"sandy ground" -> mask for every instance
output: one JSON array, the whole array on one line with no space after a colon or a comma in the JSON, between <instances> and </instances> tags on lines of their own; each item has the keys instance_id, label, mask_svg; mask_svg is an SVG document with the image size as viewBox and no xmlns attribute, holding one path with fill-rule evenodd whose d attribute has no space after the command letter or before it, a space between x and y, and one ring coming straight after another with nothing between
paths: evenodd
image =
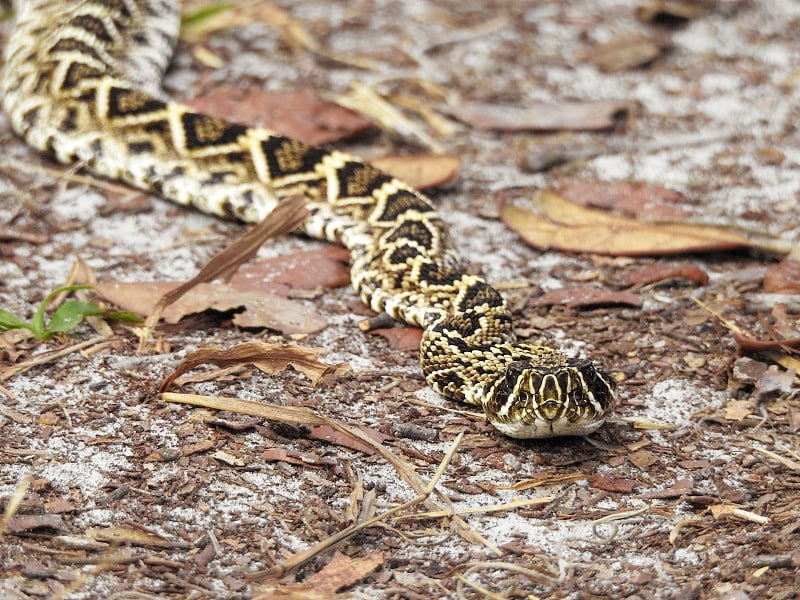
<instances>
[{"instance_id":1,"label":"sandy ground","mask_svg":"<svg viewBox=\"0 0 800 600\"><path fill-rule=\"evenodd\" d=\"M631 102L632 115L617 132L554 134L478 132L464 126L437 140L462 160L460 180L433 193L469 266L495 283L524 282L506 291L521 333L599 361L621 382L619 417L591 439L514 442L435 395L419 377L414 352L393 351L381 337L363 335L356 326L366 313L348 287L301 299L329 320L327 328L298 342L322 349L321 360L348 363L352 373L318 385L291 371L270 377L250 371L187 387L185 391L314 408L331 419L381 431L385 446L429 480L458 433L466 434L438 486L469 527L460 531L450 518L389 520L340 544L352 572L374 559L376 567L357 582L340 581L355 597L409 598L477 596L460 578L510 598L797 598L800 536L796 379L769 392L763 379L744 377L740 371L772 364L763 354L746 363L719 315L760 338L772 318L747 309L775 255L758 252L722 252L666 258L616 258L533 251L494 217L493 194L512 188L524 196L556 180L639 180L681 191L688 207L708 222L744 225L796 244L800 239L800 4L784 1L720 1L703 15L674 27L641 23L629 2L409 2L375 1L279 3L332 54L371 59L375 69L359 70L289 49L273 27L257 22L232 26L193 45L182 43L165 86L172 97L191 99L224 84L257 89L311 89L334 95L356 80L442 108L409 82L414 78L434 82L455 99L514 104L609 99ZM267 332L238 330L225 315L211 315L164 329L169 352L137 356L134 336L72 354L4 380L0 421L0 493L4 507L22 480L29 478L29 493L0 541L0 596L10 598L248 598L262 589L246 575L275 565L362 518L415 498L415 493L384 457L309 438L307 430L235 414L206 412L156 398L157 383L189 352L203 346L227 347L253 338L280 339ZM25 148L0 116L0 218L6 230L27 236L1 242L0 307L29 317L40 298L63 282L78 256L104 281L177 280L188 278L242 229L156 200L138 199L128 211L123 193L78 181ZM548 308L535 304L541 293L588 282L608 287L634 267L685 261L709 274L705 286L673 280L641 289L642 307ZM649 66L605 74L588 62L598 45L617 37L656 32L670 44ZM521 171L518 161L553 140L600 148L600 155L541 174ZM82 326L72 339L9 341L2 353L5 366L97 334ZM736 134L736 140L638 152L637 144L715 131ZM312 579L332 558L326 551L280 582L289 589L312 580L318 593L336 591ZM376 134L347 147L370 157L413 149ZM283 238L262 248L260 256L281 256L321 244L300 238ZM217 69L195 59L200 45L222 59ZM656 420L669 428L636 430L626 418ZM511 511L479 512L517 499L528 503ZM603 150L614 139L633 143L631 152Z\"/></svg>"}]
</instances>

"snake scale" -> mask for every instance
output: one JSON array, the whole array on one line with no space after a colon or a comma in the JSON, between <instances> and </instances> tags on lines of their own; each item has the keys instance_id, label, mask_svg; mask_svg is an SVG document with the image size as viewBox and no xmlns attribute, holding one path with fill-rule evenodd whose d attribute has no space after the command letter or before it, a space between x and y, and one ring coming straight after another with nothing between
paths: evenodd
<instances>
[{"instance_id":1,"label":"snake scale","mask_svg":"<svg viewBox=\"0 0 800 600\"><path fill-rule=\"evenodd\" d=\"M6 47L3 107L14 130L34 148L61 163L76 164L99 176L121 181L207 213L252 223L262 221L282 198L299 193L305 195L310 216L301 228L306 234L344 245L350 251L352 283L362 300L375 310L424 328L420 354L421 367L429 384L443 396L482 407L489 422L509 437L530 438L586 434L598 428L617 403L614 380L587 360L570 358L555 349L516 342L510 311L499 292L477 276L462 272L451 237L427 198L409 186L347 153L303 144L260 128L249 127L197 113L162 96L161 81L171 58L180 25L180 3L175 0L21 0L16 7L16 24Z\"/></svg>"}]
</instances>

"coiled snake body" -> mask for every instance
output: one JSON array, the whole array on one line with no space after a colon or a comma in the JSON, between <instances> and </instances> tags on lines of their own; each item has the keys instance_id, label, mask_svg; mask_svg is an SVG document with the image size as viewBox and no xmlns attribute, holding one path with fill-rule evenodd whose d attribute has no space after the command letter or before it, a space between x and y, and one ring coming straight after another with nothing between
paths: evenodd
<instances>
[{"instance_id":1,"label":"coiled snake body","mask_svg":"<svg viewBox=\"0 0 800 600\"><path fill-rule=\"evenodd\" d=\"M22 0L17 7L17 21L6 50L3 106L15 131L36 149L63 163L77 163L97 175L119 180L211 214L253 222L261 221L285 196L304 193L311 215L301 228L309 235L345 245L352 254L352 282L363 301L375 310L425 328L421 348L421 367L430 385L445 396L482 407L489 422L511 437L531 438L590 433L601 425L616 401L614 381L588 361L569 358L554 349L516 342L510 312L500 294L479 277L461 272L451 240L440 218L423 194L354 157L338 151L309 146L259 128L248 127L203 115L163 98L160 83L171 57L179 26L179 3L175 0Z\"/></svg>"}]
</instances>

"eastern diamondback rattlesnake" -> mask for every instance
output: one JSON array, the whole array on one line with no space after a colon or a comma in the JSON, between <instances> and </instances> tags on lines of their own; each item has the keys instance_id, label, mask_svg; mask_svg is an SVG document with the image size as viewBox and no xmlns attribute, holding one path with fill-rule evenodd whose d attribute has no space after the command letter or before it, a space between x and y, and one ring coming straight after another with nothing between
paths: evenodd
<instances>
[{"instance_id":1,"label":"eastern diamondback rattlesnake","mask_svg":"<svg viewBox=\"0 0 800 600\"><path fill-rule=\"evenodd\" d=\"M616 401L614 382L588 360L572 359L550 348L516 342L510 312L500 294L479 277L461 272L447 229L427 199L408 185L343 152L310 146L267 131L206 116L163 98L160 83L171 57L179 26L179 2L172 0L22 0L17 7L16 25L6 51L3 105L13 127L31 146L63 163L76 163L95 174L124 182L211 214L253 222L261 221L285 196L304 193L311 215L301 229L309 235L345 245L352 254L352 283L365 303L394 317L425 328L421 349L421 367L430 385L445 396L482 407L489 421L503 433L519 439L588 433L600 426Z\"/></svg>"}]
</instances>

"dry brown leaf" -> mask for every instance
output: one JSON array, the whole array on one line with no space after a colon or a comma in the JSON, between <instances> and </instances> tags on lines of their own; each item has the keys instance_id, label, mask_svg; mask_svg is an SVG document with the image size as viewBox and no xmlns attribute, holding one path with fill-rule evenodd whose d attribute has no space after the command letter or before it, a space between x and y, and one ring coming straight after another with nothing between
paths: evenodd
<instances>
[{"instance_id":1,"label":"dry brown leaf","mask_svg":"<svg viewBox=\"0 0 800 600\"><path fill-rule=\"evenodd\" d=\"M619 281L622 285L628 287L634 286L641 287L660 282L678 279L690 281L699 285L704 285L708 283L709 277L705 271L696 265L689 263L671 264L656 263L626 272Z\"/></svg>"},{"instance_id":2,"label":"dry brown leaf","mask_svg":"<svg viewBox=\"0 0 800 600\"><path fill-rule=\"evenodd\" d=\"M677 220L695 215L691 200L678 191L644 182L613 181L561 178L552 185L553 190L566 200L588 208L609 209L624 215L642 219Z\"/></svg>"},{"instance_id":3,"label":"dry brown leaf","mask_svg":"<svg viewBox=\"0 0 800 600\"><path fill-rule=\"evenodd\" d=\"M374 126L371 121L351 110L332 102L327 101L311 91L285 91L225 86L219 86L212 91L187 103L193 110L228 120L264 127L281 135L288 136L308 144L321 145L345 139L362 134Z\"/></svg>"},{"instance_id":4,"label":"dry brown leaf","mask_svg":"<svg viewBox=\"0 0 800 600\"><path fill-rule=\"evenodd\" d=\"M744 349L757 351L774 350L788 348L800 347L800 337L765 340L755 339L747 336L737 331L733 331L733 335L734 339L739 346Z\"/></svg>"},{"instance_id":5,"label":"dry brown leaf","mask_svg":"<svg viewBox=\"0 0 800 600\"><path fill-rule=\"evenodd\" d=\"M327 322L316 312L302 303L260 291L241 291L229 285L216 282L198 284L163 312L162 317L166 323L176 323L185 316L211 309L224 312L240 308L245 309L234 316L233 321L237 326L247 328L266 328L287 334L298 333L313 333L324 328ZM181 285L180 282L113 282L96 285L95 290L102 298L125 310L144 315L151 314L158 302L165 294Z\"/></svg>"},{"instance_id":6,"label":"dry brown leaf","mask_svg":"<svg viewBox=\"0 0 800 600\"><path fill-rule=\"evenodd\" d=\"M423 154L408 156L386 156L369 160L371 164L377 168L407 183L417 189L422 190L451 182L458 175L460 163L459 158L452 154Z\"/></svg>"},{"instance_id":7,"label":"dry brown leaf","mask_svg":"<svg viewBox=\"0 0 800 600\"><path fill-rule=\"evenodd\" d=\"M658 462L658 456L652 452L645 450L639 450L629 454L627 458L632 464L642 469L645 469Z\"/></svg>"},{"instance_id":8,"label":"dry brown leaf","mask_svg":"<svg viewBox=\"0 0 800 600\"><path fill-rule=\"evenodd\" d=\"M161 297L147 318L143 327L138 328L137 333L140 338L138 352L144 352L151 334L163 311L200 283L230 278L242 264L254 256L267 239L297 229L308 216L308 212L305 206L306 200L303 196L295 195L284 199L267 217L216 255L191 279L170 290Z\"/></svg>"},{"instance_id":9,"label":"dry brown leaf","mask_svg":"<svg viewBox=\"0 0 800 600\"><path fill-rule=\"evenodd\" d=\"M308 438L324 441L361 452L367 455L371 455L375 454L374 448L351 436L345 434L327 425L312 426ZM391 438L374 429L362 425L357 427L361 434L371 439L376 443L380 444Z\"/></svg>"},{"instance_id":10,"label":"dry brown leaf","mask_svg":"<svg viewBox=\"0 0 800 600\"><path fill-rule=\"evenodd\" d=\"M755 248L778 253L789 252L789 245L775 238L751 239L733 228L682 222L649 222L581 207L566 200L551 190L545 189L536 194L532 200L533 211L501 198L499 210L501 220L532 246L538 249L626 256L668 255L680 253L717 251L744 248Z\"/></svg>"},{"instance_id":11,"label":"dry brown leaf","mask_svg":"<svg viewBox=\"0 0 800 600\"><path fill-rule=\"evenodd\" d=\"M391 348L402 352L419 350L422 336L422 329L414 327L401 327L382 328L370 330L370 334L378 335L386 339Z\"/></svg>"},{"instance_id":12,"label":"dry brown leaf","mask_svg":"<svg viewBox=\"0 0 800 600\"><path fill-rule=\"evenodd\" d=\"M534 103L523 106L489 104L474 102L466 102L453 107L449 110L453 116L479 130L512 131L552 131L569 130L592 131L610 129L619 125L628 115L631 106L626 101L608 100L588 102L567 102L556 104L544 104Z\"/></svg>"},{"instance_id":13,"label":"dry brown leaf","mask_svg":"<svg viewBox=\"0 0 800 600\"><path fill-rule=\"evenodd\" d=\"M347 265L350 255L346 249L333 245L326 245L321 248L292 253L254 262L238 271L228 283L240 291L256 291L260 293L266 292L286 296L293 290L313 290L320 287L331 288L344 286L350 284L350 273Z\"/></svg>"},{"instance_id":14,"label":"dry brown leaf","mask_svg":"<svg viewBox=\"0 0 800 600\"><path fill-rule=\"evenodd\" d=\"M335 592L353 585L371 573L385 562L385 557L382 551L375 551L363 557L357 558L351 558L336 550L330 562L318 572L310 576L304 583L312 585L314 589L325 592Z\"/></svg>"},{"instance_id":15,"label":"dry brown leaf","mask_svg":"<svg viewBox=\"0 0 800 600\"><path fill-rule=\"evenodd\" d=\"M679 479L672 485L670 487L652 492L648 492L642 495L643 498L654 499L663 499L680 497L690 493L694 490L695 486L694 482L690 479Z\"/></svg>"},{"instance_id":16,"label":"dry brown leaf","mask_svg":"<svg viewBox=\"0 0 800 600\"><path fill-rule=\"evenodd\" d=\"M800 260L795 260L791 258L787 258L777 264L770 265L765 273L763 283L763 289L765 293L773 293L800 294Z\"/></svg>"},{"instance_id":17,"label":"dry brown leaf","mask_svg":"<svg viewBox=\"0 0 800 600\"><path fill-rule=\"evenodd\" d=\"M594 286L587 285L553 290L545 293L535 300L537 305L544 306L564 304L571 308L595 306L628 305L638 307L643 306L643 299L640 295L630 292L616 291Z\"/></svg>"},{"instance_id":18,"label":"dry brown leaf","mask_svg":"<svg viewBox=\"0 0 800 600\"><path fill-rule=\"evenodd\" d=\"M631 69L649 64L661 55L669 46L667 39L657 35L628 34L616 37L608 42L596 45L587 51L581 53L578 58L593 65L604 73L613 73Z\"/></svg>"},{"instance_id":19,"label":"dry brown leaf","mask_svg":"<svg viewBox=\"0 0 800 600\"><path fill-rule=\"evenodd\" d=\"M257 341L253 341L236 345L226 350L213 348L201 349L189 354L173 373L164 379L159 388L160 393L166 391L177 377L198 366L212 364L222 368L235 365L251 364L268 374L275 374L283 371L290 366L309 377L314 384L326 375L341 373L347 370L347 366L343 364L333 365L322 363L317 360L318 350L294 345L273 344Z\"/></svg>"},{"instance_id":20,"label":"dry brown leaf","mask_svg":"<svg viewBox=\"0 0 800 600\"><path fill-rule=\"evenodd\" d=\"M596 474L589 477L588 480L589 486L593 488L611 492L630 493L634 487L634 481L626 478L620 478L610 475L604 475Z\"/></svg>"},{"instance_id":21,"label":"dry brown leaf","mask_svg":"<svg viewBox=\"0 0 800 600\"><path fill-rule=\"evenodd\" d=\"M61 516L57 514L38 514L34 515L23 515L10 518L6 526L7 531L11 533L21 533L34 531L41 534L45 530L51 530L55 532L64 532L68 530Z\"/></svg>"},{"instance_id":22,"label":"dry brown leaf","mask_svg":"<svg viewBox=\"0 0 800 600\"><path fill-rule=\"evenodd\" d=\"M735 421L740 421L753 413L754 408L752 402L748 400L732 400L727 403L724 410L725 419Z\"/></svg>"}]
</instances>

